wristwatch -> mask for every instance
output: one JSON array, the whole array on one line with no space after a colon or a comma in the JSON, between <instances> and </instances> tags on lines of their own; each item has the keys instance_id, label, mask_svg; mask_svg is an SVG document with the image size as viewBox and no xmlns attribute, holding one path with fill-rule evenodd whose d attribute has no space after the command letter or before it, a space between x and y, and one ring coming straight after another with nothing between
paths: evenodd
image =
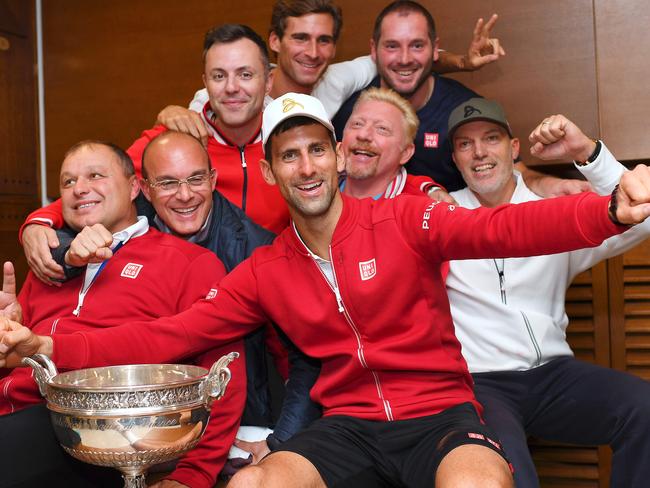
<instances>
[{"instance_id":1,"label":"wristwatch","mask_svg":"<svg viewBox=\"0 0 650 488\"><path fill-rule=\"evenodd\" d=\"M585 166L595 161L599 155L602 147L602 144L600 140L591 139L596 143L594 144L596 144L594 149L590 156L584 161L580 161L574 160L574 163L578 166Z\"/></svg>"}]
</instances>

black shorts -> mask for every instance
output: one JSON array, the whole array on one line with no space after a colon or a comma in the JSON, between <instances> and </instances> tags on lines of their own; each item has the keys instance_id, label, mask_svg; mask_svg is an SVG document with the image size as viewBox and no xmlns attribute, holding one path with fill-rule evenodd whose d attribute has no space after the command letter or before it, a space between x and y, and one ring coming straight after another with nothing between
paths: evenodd
<instances>
[{"instance_id":1,"label":"black shorts","mask_svg":"<svg viewBox=\"0 0 650 488\"><path fill-rule=\"evenodd\" d=\"M349 486L355 488L368 487L401 486L430 488L434 486L436 471L444 456L456 447L467 444L483 445L497 452L508 462L493 432L481 422L473 406L467 402L434 415L412 419L388 422L369 421L346 416L334 416L321 418L282 444L278 450L294 452L309 460L316 468L329 488Z\"/></svg>"}]
</instances>

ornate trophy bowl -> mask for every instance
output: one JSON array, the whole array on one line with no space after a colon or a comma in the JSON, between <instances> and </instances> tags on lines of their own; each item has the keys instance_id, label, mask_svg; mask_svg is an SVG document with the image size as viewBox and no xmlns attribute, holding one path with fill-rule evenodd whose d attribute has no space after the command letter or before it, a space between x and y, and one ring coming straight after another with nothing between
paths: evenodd
<instances>
[{"instance_id":1,"label":"ornate trophy bowl","mask_svg":"<svg viewBox=\"0 0 650 488\"><path fill-rule=\"evenodd\" d=\"M213 401L222 398L231 376L228 366L239 354L234 352L217 360L209 371L201 367L188 365L150 364L92 368L58 374L55 364L45 355L36 355L22 360L34 369L34 375L42 395L46 398L56 436L63 449L76 459L96 465L114 467L121 471L127 488L145 488L145 473L150 466L178 458L196 445L205 431Z\"/></svg>"}]
</instances>

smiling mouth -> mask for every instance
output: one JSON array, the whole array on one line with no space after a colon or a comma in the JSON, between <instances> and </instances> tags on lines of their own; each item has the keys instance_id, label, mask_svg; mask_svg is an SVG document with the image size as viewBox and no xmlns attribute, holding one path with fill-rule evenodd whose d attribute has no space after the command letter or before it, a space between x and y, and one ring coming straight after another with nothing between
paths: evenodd
<instances>
[{"instance_id":1,"label":"smiling mouth","mask_svg":"<svg viewBox=\"0 0 650 488\"><path fill-rule=\"evenodd\" d=\"M77 210L82 210L94 207L94 206L98 205L98 202L91 202L87 203L81 204L76 207Z\"/></svg>"},{"instance_id":2,"label":"smiling mouth","mask_svg":"<svg viewBox=\"0 0 650 488\"><path fill-rule=\"evenodd\" d=\"M486 171L493 169L496 165L495 163L487 163L480 165L473 168L472 169L473 172L478 173Z\"/></svg>"},{"instance_id":3,"label":"smiling mouth","mask_svg":"<svg viewBox=\"0 0 650 488\"><path fill-rule=\"evenodd\" d=\"M323 63L307 63L303 61L296 61L299 65L305 68L310 69L315 69L319 68L322 64Z\"/></svg>"},{"instance_id":4,"label":"smiling mouth","mask_svg":"<svg viewBox=\"0 0 650 488\"><path fill-rule=\"evenodd\" d=\"M304 185L297 186L298 189L303 192L312 192L316 190L322 186L323 182L321 181L319 182L306 184Z\"/></svg>"},{"instance_id":5,"label":"smiling mouth","mask_svg":"<svg viewBox=\"0 0 650 488\"><path fill-rule=\"evenodd\" d=\"M180 208L172 209L173 212L178 214L181 215L187 215L191 214L196 211L199 207L199 204L195 206L186 208Z\"/></svg>"},{"instance_id":6,"label":"smiling mouth","mask_svg":"<svg viewBox=\"0 0 650 488\"><path fill-rule=\"evenodd\" d=\"M397 74L399 78L408 78L413 76L418 70L419 69L414 68L413 69L403 70L405 69L399 70L393 70L393 72Z\"/></svg>"},{"instance_id":7,"label":"smiling mouth","mask_svg":"<svg viewBox=\"0 0 650 488\"><path fill-rule=\"evenodd\" d=\"M358 149L354 149L351 151L353 155L369 157L370 158L375 157L378 153L367 150Z\"/></svg>"}]
</instances>

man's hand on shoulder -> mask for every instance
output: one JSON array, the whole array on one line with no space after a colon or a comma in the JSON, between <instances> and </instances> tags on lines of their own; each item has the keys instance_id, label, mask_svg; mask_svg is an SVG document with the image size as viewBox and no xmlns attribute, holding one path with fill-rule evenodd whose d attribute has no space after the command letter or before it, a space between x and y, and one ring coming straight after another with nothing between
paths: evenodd
<instances>
[{"instance_id":1,"label":"man's hand on shoulder","mask_svg":"<svg viewBox=\"0 0 650 488\"><path fill-rule=\"evenodd\" d=\"M0 317L0 368L13 368L21 366L22 358L39 353L45 354L51 356L53 352L53 342L50 336L39 336L35 334L28 328L16 322L10 320L4 317Z\"/></svg>"},{"instance_id":2,"label":"man's hand on shoulder","mask_svg":"<svg viewBox=\"0 0 650 488\"><path fill-rule=\"evenodd\" d=\"M169 129L189 134L200 140L204 147L207 147L209 136L209 132L204 121L199 113L193 111L183 107L174 105L171 105L164 108L158 115L156 123L163 125Z\"/></svg>"},{"instance_id":3,"label":"man's hand on shoulder","mask_svg":"<svg viewBox=\"0 0 650 488\"><path fill-rule=\"evenodd\" d=\"M22 234L22 242L24 251L29 267L37 278L46 284L53 286L61 286L58 282L52 280L60 280L65 278L63 268L53 260L50 250L59 246L59 241L56 235L56 231L50 227L38 224L30 224L25 227Z\"/></svg>"},{"instance_id":4,"label":"man's hand on shoulder","mask_svg":"<svg viewBox=\"0 0 650 488\"><path fill-rule=\"evenodd\" d=\"M596 142L584 134L579 127L563 115L557 114L545 118L530 134L529 140L532 144L530 151L532 155L543 160L574 160L580 162L587 161L596 148Z\"/></svg>"},{"instance_id":5,"label":"man's hand on shoulder","mask_svg":"<svg viewBox=\"0 0 650 488\"><path fill-rule=\"evenodd\" d=\"M591 191L591 186L587 181L576 179L566 179L544 174L529 168L522 162L515 163L515 168L521 173L528 188L536 194L544 198L549 198L579 193L587 191Z\"/></svg>"},{"instance_id":6,"label":"man's hand on shoulder","mask_svg":"<svg viewBox=\"0 0 650 488\"><path fill-rule=\"evenodd\" d=\"M16 322L22 322L22 309L17 299L16 290L16 281L13 263L9 262L5 262L3 266L3 281L2 292L0 292L0 315Z\"/></svg>"},{"instance_id":7,"label":"man's hand on shoulder","mask_svg":"<svg viewBox=\"0 0 650 488\"><path fill-rule=\"evenodd\" d=\"M650 214L650 167L639 163L634 169L623 174L610 204L610 217L617 223L629 225L637 224L645 220Z\"/></svg>"},{"instance_id":8,"label":"man's hand on shoulder","mask_svg":"<svg viewBox=\"0 0 650 488\"><path fill-rule=\"evenodd\" d=\"M457 205L457 203L453 197L445 190L439 187L433 187L427 192L427 196L432 199L436 201L442 202L454 205Z\"/></svg>"},{"instance_id":9,"label":"man's hand on shoulder","mask_svg":"<svg viewBox=\"0 0 650 488\"><path fill-rule=\"evenodd\" d=\"M101 262L112 257L113 254L110 248L113 241L113 235L101 224L93 224L95 225L85 227L75 238L72 242L68 251L65 256L65 263L74 267L81 267L91 263L96 263Z\"/></svg>"}]
</instances>

